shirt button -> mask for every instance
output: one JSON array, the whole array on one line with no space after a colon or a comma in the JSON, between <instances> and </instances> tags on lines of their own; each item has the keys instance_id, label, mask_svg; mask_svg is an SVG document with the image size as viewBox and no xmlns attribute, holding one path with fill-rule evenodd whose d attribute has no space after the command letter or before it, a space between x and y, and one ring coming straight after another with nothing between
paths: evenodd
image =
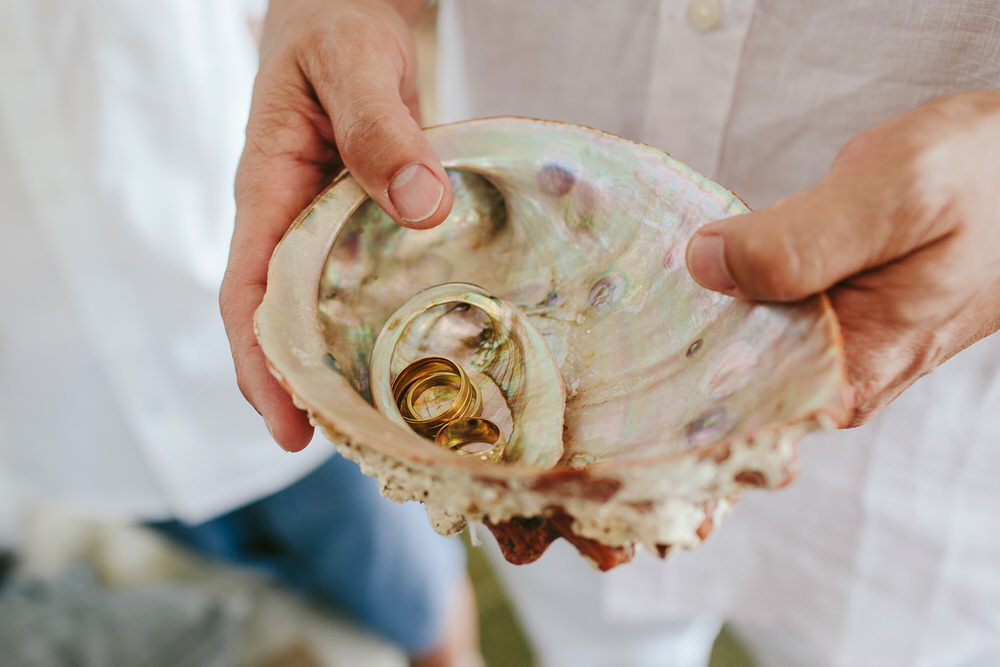
<instances>
[{"instance_id":1,"label":"shirt button","mask_svg":"<svg viewBox=\"0 0 1000 667\"><path fill-rule=\"evenodd\" d=\"M717 27L721 21L722 17L722 8L720 0L690 0L686 12L687 19L692 26L701 31L708 31Z\"/></svg>"}]
</instances>

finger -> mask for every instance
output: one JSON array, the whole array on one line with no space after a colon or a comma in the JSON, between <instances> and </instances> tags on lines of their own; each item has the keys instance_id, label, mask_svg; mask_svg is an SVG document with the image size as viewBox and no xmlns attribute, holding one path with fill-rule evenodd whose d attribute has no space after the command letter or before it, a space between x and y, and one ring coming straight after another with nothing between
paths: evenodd
<instances>
[{"instance_id":1,"label":"finger","mask_svg":"<svg viewBox=\"0 0 1000 667\"><path fill-rule=\"evenodd\" d=\"M920 234L898 234L891 217L863 192L850 191L835 185L824 184L778 202L765 209L708 224L699 230L687 245L687 264L692 277L704 287L738 297L756 300L792 301L823 291L840 281L864 270L904 255L920 245Z\"/></svg>"},{"instance_id":2,"label":"finger","mask_svg":"<svg viewBox=\"0 0 1000 667\"><path fill-rule=\"evenodd\" d=\"M427 228L437 225L447 217L452 205L452 193L447 174L425 136L412 112L416 107L414 68L401 59L399 48L340 49L325 55L322 50L308 55L304 63L317 97L330 118L337 147L345 165L368 193L390 216L402 225L415 228Z\"/></svg>"},{"instance_id":3,"label":"finger","mask_svg":"<svg viewBox=\"0 0 1000 667\"><path fill-rule=\"evenodd\" d=\"M220 290L220 307L231 347L239 386L244 395L264 419L273 438L286 450L298 451L309 443L314 432L305 414L294 406L290 397L269 372L253 328L253 314L263 298L268 262L275 246L296 216L326 184L329 176L324 166L334 158L333 151L323 139L322 123L307 113L286 107L265 93L255 93L247 133L247 142L237 174L236 193L237 214L226 275ZM287 90L288 86L269 82L263 72L258 83L258 90Z\"/></svg>"},{"instance_id":4,"label":"finger","mask_svg":"<svg viewBox=\"0 0 1000 667\"><path fill-rule=\"evenodd\" d=\"M245 397L262 416L273 439L286 451L299 451L307 446L312 439L313 431L306 414L295 407L287 393L267 369L265 359L251 327L237 326L233 329L230 339L239 387ZM229 313L233 322L243 321L246 316L245 310L248 305L251 319L253 310L263 297L264 287L239 289L240 297Z\"/></svg>"},{"instance_id":5,"label":"finger","mask_svg":"<svg viewBox=\"0 0 1000 667\"><path fill-rule=\"evenodd\" d=\"M237 191L237 221L232 241L229 266L220 293L220 306L230 343L239 386L244 395L264 419L272 438L287 451L299 451L311 441L313 431L305 413L295 408L290 397L268 370L253 329L253 315L262 300L266 286L266 274L269 258L289 223L322 186L322 178L315 168L289 158L269 160L248 148L240 166L240 186ZM260 176L265 173L271 174L267 180Z\"/></svg>"}]
</instances>

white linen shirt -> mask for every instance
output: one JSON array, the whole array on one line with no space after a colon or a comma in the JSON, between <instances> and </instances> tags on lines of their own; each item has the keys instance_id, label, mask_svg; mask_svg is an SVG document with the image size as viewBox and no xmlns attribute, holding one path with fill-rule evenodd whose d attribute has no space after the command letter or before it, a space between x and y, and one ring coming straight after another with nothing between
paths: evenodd
<instances>
[{"instance_id":1,"label":"white linen shirt","mask_svg":"<svg viewBox=\"0 0 1000 667\"><path fill-rule=\"evenodd\" d=\"M241 146L257 57L248 22L247 4L240 0L9 0L0 4L0 383L0 465L24 502L39 498L70 504L79 510L133 518L202 520L282 488L330 456L330 447L319 438L301 455L288 455L270 440L263 423L239 393L216 301L233 222L232 180Z\"/></svg>"},{"instance_id":2,"label":"white linen shirt","mask_svg":"<svg viewBox=\"0 0 1000 667\"><path fill-rule=\"evenodd\" d=\"M818 182L844 142L863 129L938 95L975 88L1000 88L1000 3L988 0L546 0L442 0L439 21L439 110L443 120L510 114L583 123L661 148L737 193L756 209ZM785 490L749 492L700 550L673 555L665 564L645 556L606 575L558 587L560 560L503 571L542 655L570 655L553 644L573 635L553 627L594 612L565 598L585 584L602 586L602 615L610 622L678 619L711 613L747 624L780 629L796 648L762 654L763 664L900 665L1000 665L1000 336L978 343L920 381L864 428L811 436L802 443L800 478ZM625 634L615 664L629 664L634 637ZM574 664L603 664L578 652Z\"/></svg>"}]
</instances>

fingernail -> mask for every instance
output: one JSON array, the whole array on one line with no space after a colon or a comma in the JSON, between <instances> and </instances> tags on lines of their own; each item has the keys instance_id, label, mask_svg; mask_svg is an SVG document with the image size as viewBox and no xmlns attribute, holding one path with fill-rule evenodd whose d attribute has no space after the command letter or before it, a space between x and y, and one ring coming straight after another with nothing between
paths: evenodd
<instances>
[{"instance_id":1,"label":"fingernail","mask_svg":"<svg viewBox=\"0 0 1000 667\"><path fill-rule=\"evenodd\" d=\"M392 180L388 193L391 201L403 221L412 222L418 222L424 220L436 211L444 195L444 186L427 167L421 164L414 164L401 169Z\"/></svg>"},{"instance_id":2,"label":"fingernail","mask_svg":"<svg viewBox=\"0 0 1000 667\"><path fill-rule=\"evenodd\" d=\"M695 280L705 287L717 291L728 291L736 287L725 262L724 249L724 239L718 234L700 234L694 236L688 245L688 267Z\"/></svg>"}]
</instances>

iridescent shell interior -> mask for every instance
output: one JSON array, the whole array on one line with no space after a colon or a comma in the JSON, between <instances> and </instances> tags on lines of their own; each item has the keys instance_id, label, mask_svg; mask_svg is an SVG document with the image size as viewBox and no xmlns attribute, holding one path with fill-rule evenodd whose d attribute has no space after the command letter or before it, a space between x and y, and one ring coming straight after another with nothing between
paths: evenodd
<instances>
[{"instance_id":1,"label":"iridescent shell interior","mask_svg":"<svg viewBox=\"0 0 1000 667\"><path fill-rule=\"evenodd\" d=\"M437 228L419 231L401 227L384 214L349 175L339 179L302 214L279 245L271 261L267 293L255 319L259 340L272 372L343 452L380 480L384 494L396 500L420 499L440 532L451 535L473 519L497 525L536 515L558 519L559 535L629 550L639 542L664 554L673 545L697 546L745 488L786 484L794 473L795 442L809 430L844 422L848 410L837 323L825 295L792 306L747 303L703 289L688 274L684 258L687 241L701 224L748 211L735 195L657 150L585 127L519 118L498 118L431 128L426 135L448 169L456 200L449 218ZM565 403L533 404L533 423L525 425L529 446L532 429L562 418L562 455L551 469L473 461L443 450L377 413L371 405L369 367L376 336L397 308L422 289L451 282L472 283L517 306L542 337L565 385ZM411 337L394 366L421 353L467 358L484 342L482 319L474 312L452 309Z\"/></svg>"},{"instance_id":2,"label":"iridescent shell interior","mask_svg":"<svg viewBox=\"0 0 1000 667\"><path fill-rule=\"evenodd\" d=\"M658 152L574 127L541 124L538 132L511 121L515 127L474 134L482 154L449 171L455 197L453 212L441 226L427 231L401 228L369 199L347 219L334 242L319 285L319 317L333 358L353 387L367 399L369 360L376 335L394 310L417 291L443 282L469 281L519 306L542 334L562 372L567 391L563 462L637 462L708 446L734 432L749 433L825 407L836 387L828 371L837 360L821 330L818 305L782 307L749 304L705 290L689 278L684 259L685 244L695 229L706 222L748 211L739 198ZM477 342L478 325L471 323L465 332L459 323L443 329L422 349L464 357Z\"/></svg>"}]
</instances>

